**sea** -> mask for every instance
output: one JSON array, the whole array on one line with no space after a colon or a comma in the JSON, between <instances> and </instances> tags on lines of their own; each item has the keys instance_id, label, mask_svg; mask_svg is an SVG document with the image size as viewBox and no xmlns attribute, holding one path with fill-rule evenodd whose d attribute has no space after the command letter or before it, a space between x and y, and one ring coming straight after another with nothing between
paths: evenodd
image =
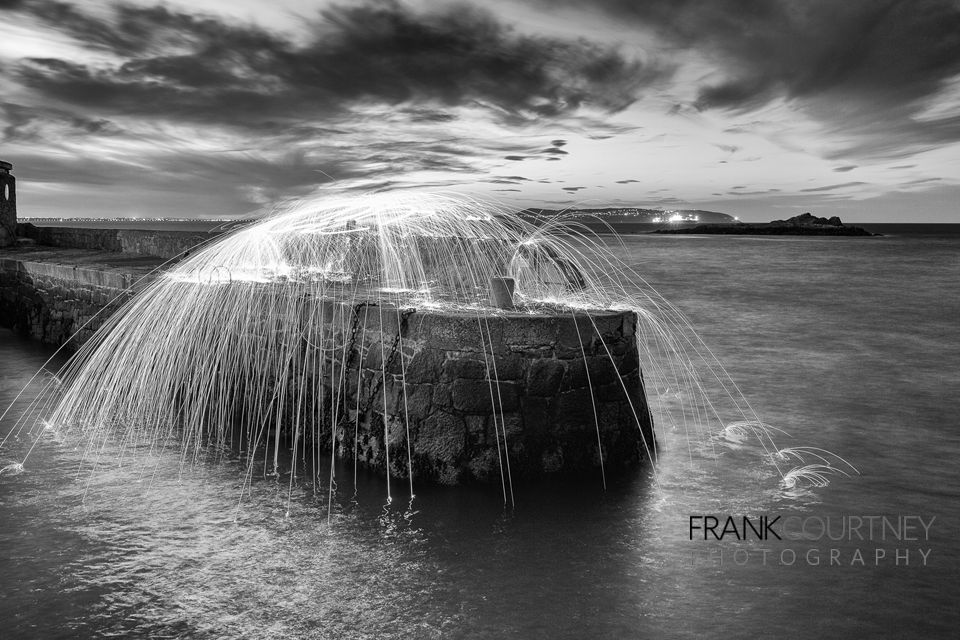
<instances>
[{"instance_id":1,"label":"sea","mask_svg":"<svg viewBox=\"0 0 960 640\"><path fill-rule=\"evenodd\" d=\"M782 447L804 452L806 462L775 462L769 451L729 430L742 416L722 415L695 437L667 420L658 423L659 460L604 485L599 477L515 486L515 505L505 505L500 486L415 487L415 498L396 492L387 502L384 477L340 468L331 508L328 479L256 473L248 485L236 460L183 465L175 457L148 470L118 455L91 471L81 448L48 433L12 435L0 451L0 638L760 638L954 638L960 623L960 225L864 225L885 235L872 238L630 235L610 240L611 248L681 312ZM63 362L52 350L0 329L0 407L10 405L37 371ZM781 479L782 470L820 462L819 454L846 471L789 487ZM15 430L17 410L30 400L29 390L0 423L0 438ZM681 397L690 390L647 386L652 401Z\"/></svg>"}]
</instances>

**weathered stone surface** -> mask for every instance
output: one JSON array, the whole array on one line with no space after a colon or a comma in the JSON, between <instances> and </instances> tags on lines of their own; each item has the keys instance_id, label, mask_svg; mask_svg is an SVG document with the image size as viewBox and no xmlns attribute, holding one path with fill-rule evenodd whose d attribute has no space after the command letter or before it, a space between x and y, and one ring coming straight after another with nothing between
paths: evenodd
<instances>
[{"instance_id":1,"label":"weathered stone surface","mask_svg":"<svg viewBox=\"0 0 960 640\"><path fill-rule=\"evenodd\" d=\"M432 383L439 380L443 364L446 360L446 356L444 352L439 350L430 348L431 349L423 349L416 353L406 364L406 368L405 373L408 383L418 384L419 383Z\"/></svg>"},{"instance_id":2,"label":"weathered stone surface","mask_svg":"<svg viewBox=\"0 0 960 640\"><path fill-rule=\"evenodd\" d=\"M480 380L488 378L489 365L484 359L473 359L471 355L465 355L463 356L449 358L443 362L442 373L443 371L442 380L447 381L453 381L460 379Z\"/></svg>"},{"instance_id":3,"label":"weathered stone surface","mask_svg":"<svg viewBox=\"0 0 960 640\"><path fill-rule=\"evenodd\" d=\"M432 407L432 401L433 389L431 384L406 384L405 404L401 406L406 412L411 420L420 420L425 418L430 415Z\"/></svg>"},{"instance_id":4,"label":"weathered stone surface","mask_svg":"<svg viewBox=\"0 0 960 640\"><path fill-rule=\"evenodd\" d=\"M547 397L557 395L566 369L564 362L553 359L538 359L531 362L529 369L526 391L528 395Z\"/></svg>"},{"instance_id":5,"label":"weathered stone surface","mask_svg":"<svg viewBox=\"0 0 960 640\"><path fill-rule=\"evenodd\" d=\"M420 424L413 446L418 467L423 475L434 478L442 484L457 484L463 471L461 461L466 443L466 428L463 418L444 412L435 412Z\"/></svg>"},{"instance_id":6,"label":"weathered stone surface","mask_svg":"<svg viewBox=\"0 0 960 640\"><path fill-rule=\"evenodd\" d=\"M491 376L499 380L518 380L524 378L526 373L526 369L529 363L523 358L514 354L504 353L495 358L491 358Z\"/></svg>"},{"instance_id":7,"label":"weathered stone surface","mask_svg":"<svg viewBox=\"0 0 960 640\"><path fill-rule=\"evenodd\" d=\"M563 392L559 394L556 404L557 410L557 417L556 424L559 428L584 426L593 427L595 421L594 402L592 390L587 387Z\"/></svg>"},{"instance_id":8,"label":"weathered stone surface","mask_svg":"<svg viewBox=\"0 0 960 640\"><path fill-rule=\"evenodd\" d=\"M440 407L451 407L453 403L452 392L450 385L441 384L437 384L433 386L432 401L433 406Z\"/></svg>"},{"instance_id":9,"label":"weathered stone surface","mask_svg":"<svg viewBox=\"0 0 960 640\"><path fill-rule=\"evenodd\" d=\"M518 407L519 395L516 383L509 382L465 379L458 379L453 381L451 388L451 394L454 408L465 413L480 414L489 414L494 412L513 411Z\"/></svg>"}]
</instances>

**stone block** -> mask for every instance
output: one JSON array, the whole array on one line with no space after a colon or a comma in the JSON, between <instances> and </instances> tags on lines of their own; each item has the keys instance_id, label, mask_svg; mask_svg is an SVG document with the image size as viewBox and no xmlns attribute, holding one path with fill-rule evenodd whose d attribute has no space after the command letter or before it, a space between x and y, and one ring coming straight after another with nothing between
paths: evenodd
<instances>
[{"instance_id":1,"label":"stone block","mask_svg":"<svg viewBox=\"0 0 960 640\"><path fill-rule=\"evenodd\" d=\"M415 384L407 383L406 390L405 404L400 404L398 410L406 412L410 419L418 421L423 419L430 415L432 405L433 385L429 384Z\"/></svg>"},{"instance_id":2,"label":"stone block","mask_svg":"<svg viewBox=\"0 0 960 640\"><path fill-rule=\"evenodd\" d=\"M488 364L482 359L475 359L468 356L462 355L458 357L451 357L444 361L442 368L442 375L441 379L445 381L453 381L457 379L461 379L482 380L487 378L488 372Z\"/></svg>"},{"instance_id":3,"label":"stone block","mask_svg":"<svg viewBox=\"0 0 960 640\"><path fill-rule=\"evenodd\" d=\"M465 413L480 414L489 414L495 411L514 411L519 405L519 389L516 383L500 381L458 379L451 384L452 399L454 408Z\"/></svg>"},{"instance_id":4,"label":"stone block","mask_svg":"<svg viewBox=\"0 0 960 640\"><path fill-rule=\"evenodd\" d=\"M431 400L432 406L437 407L449 408L453 405L451 385L444 383L433 384L432 396Z\"/></svg>"},{"instance_id":5,"label":"stone block","mask_svg":"<svg viewBox=\"0 0 960 640\"><path fill-rule=\"evenodd\" d=\"M519 380L525 377L528 365L529 364L527 360L514 354L508 353L501 353L490 358L491 368L491 377L500 380L508 381Z\"/></svg>"},{"instance_id":6,"label":"stone block","mask_svg":"<svg viewBox=\"0 0 960 640\"><path fill-rule=\"evenodd\" d=\"M565 371L565 363L559 360L543 358L532 360L528 371L525 391L527 395L546 397L552 397L558 393Z\"/></svg>"},{"instance_id":7,"label":"stone block","mask_svg":"<svg viewBox=\"0 0 960 640\"><path fill-rule=\"evenodd\" d=\"M463 351L482 352L484 343L481 337L481 326L476 315L452 313L448 314L419 312L410 319L410 326L413 331L412 336L428 340L432 348L444 351Z\"/></svg>"},{"instance_id":8,"label":"stone block","mask_svg":"<svg viewBox=\"0 0 960 640\"><path fill-rule=\"evenodd\" d=\"M558 327L565 322L566 318L562 318L546 316L526 316L521 319L511 318L511 322L504 323L503 330L503 344L511 350L519 348L526 350L548 347L552 349L557 342Z\"/></svg>"},{"instance_id":9,"label":"stone block","mask_svg":"<svg viewBox=\"0 0 960 640\"><path fill-rule=\"evenodd\" d=\"M426 348L421 350L405 363L405 373L407 381L414 384L423 383L434 383L440 379L441 369L446 359L445 352L431 348Z\"/></svg>"},{"instance_id":10,"label":"stone block","mask_svg":"<svg viewBox=\"0 0 960 640\"><path fill-rule=\"evenodd\" d=\"M496 449L492 448L486 448L475 453L467 462L467 468L470 474L476 479L482 482L500 482L500 459L497 454Z\"/></svg>"},{"instance_id":11,"label":"stone block","mask_svg":"<svg viewBox=\"0 0 960 640\"><path fill-rule=\"evenodd\" d=\"M441 411L437 411L420 423L414 443L414 450L418 456L437 461L452 463L463 453L466 441L466 427L463 419L455 415Z\"/></svg>"}]
</instances>

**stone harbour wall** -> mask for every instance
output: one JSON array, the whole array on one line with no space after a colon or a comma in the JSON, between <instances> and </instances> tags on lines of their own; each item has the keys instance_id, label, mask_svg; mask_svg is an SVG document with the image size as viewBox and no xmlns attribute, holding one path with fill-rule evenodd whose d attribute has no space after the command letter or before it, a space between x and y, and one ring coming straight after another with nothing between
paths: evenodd
<instances>
[{"instance_id":1,"label":"stone harbour wall","mask_svg":"<svg viewBox=\"0 0 960 640\"><path fill-rule=\"evenodd\" d=\"M336 358L326 370L346 373L342 385L338 376L326 375L328 392L342 387L351 419L342 421L337 431L337 454L349 460L355 455L367 465L383 470L386 466L385 442L389 447L391 476L408 476L407 431L411 442L413 476L452 485L473 480L500 482L501 471L519 479L555 474L600 476L601 448L605 473L619 473L645 458L646 446L653 448L653 428L645 398L635 339L636 315L632 312L534 314L505 313L480 317L475 313L400 309L360 303L354 309L345 362Z\"/></svg>"},{"instance_id":2,"label":"stone harbour wall","mask_svg":"<svg viewBox=\"0 0 960 640\"><path fill-rule=\"evenodd\" d=\"M221 234L214 232L198 232L192 231L89 228L57 227L38 226L28 223L20 223L17 227L18 235L44 246L82 249L166 258L175 258L191 251L199 245L209 242Z\"/></svg>"},{"instance_id":3,"label":"stone harbour wall","mask_svg":"<svg viewBox=\"0 0 960 640\"><path fill-rule=\"evenodd\" d=\"M132 295L129 290L136 278L135 274L97 268L0 257L0 325L47 344L64 345L71 351L79 347Z\"/></svg>"},{"instance_id":4,"label":"stone harbour wall","mask_svg":"<svg viewBox=\"0 0 960 640\"><path fill-rule=\"evenodd\" d=\"M413 475L417 480L453 484L476 481L498 483L508 472L514 481L553 475L600 478L600 459L608 476L635 466L653 445L653 426L646 403L635 338L637 317L633 312L482 312L403 308L369 302L348 303L321 301L322 312L310 311L310 322L327 332L322 340L303 340L302 349L314 368L298 375L311 375L310 387L327 399L336 398L343 411L337 420L315 420L313 439L335 447L337 455L398 477ZM0 324L46 343L76 349L151 278L140 279L150 266L126 267L66 262L65 253L30 259L40 253L0 254ZM118 265L132 263L136 258L115 258ZM408 466L408 433L412 465Z\"/></svg>"}]
</instances>

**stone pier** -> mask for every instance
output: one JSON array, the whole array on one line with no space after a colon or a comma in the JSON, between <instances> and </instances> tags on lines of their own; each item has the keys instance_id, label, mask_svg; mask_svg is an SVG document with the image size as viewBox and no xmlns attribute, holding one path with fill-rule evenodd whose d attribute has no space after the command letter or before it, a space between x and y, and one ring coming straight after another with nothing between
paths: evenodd
<instances>
[{"instance_id":1,"label":"stone pier","mask_svg":"<svg viewBox=\"0 0 960 640\"><path fill-rule=\"evenodd\" d=\"M323 376L326 393L342 393L348 417L336 429L338 455L349 460L355 455L365 464L382 470L386 465L385 439L389 450L391 476L408 476L407 431L410 437L413 475L449 485L474 480L499 482L508 459L513 479L553 475L599 475L601 455L606 473L622 472L645 457L645 445L653 447L653 428L645 398L635 338L637 318L633 312L570 313L487 313L402 309L361 303L346 311L328 302L337 318L353 317L353 322L332 321L346 328L331 342L347 346L332 352L346 354L346 363L335 357Z\"/></svg>"},{"instance_id":2,"label":"stone pier","mask_svg":"<svg viewBox=\"0 0 960 640\"><path fill-rule=\"evenodd\" d=\"M95 333L97 329L139 289L152 281L152 271L162 263L160 259L142 256L38 247L0 250L0 325L44 343L56 346L66 345L68 351L74 351Z\"/></svg>"},{"instance_id":3,"label":"stone pier","mask_svg":"<svg viewBox=\"0 0 960 640\"><path fill-rule=\"evenodd\" d=\"M563 308L535 313L518 310L460 311L397 307L362 301L351 304L327 301L302 304L315 326L329 327L321 340L303 340L304 362L313 362L310 387L327 400L337 397L341 415L313 423L314 441L333 446L340 457L384 472L388 464L393 477L408 476L408 432L414 477L418 480L454 484L476 481L499 483L507 468L515 481L552 475L599 478L601 457L608 476L635 466L653 445L653 429L645 398L635 336L637 319L633 312L575 312ZM33 247L0 251L0 323L50 344L78 347L121 305L156 276L151 271L162 262L157 258L98 252ZM303 336L312 335L304 325Z\"/></svg>"}]
</instances>

